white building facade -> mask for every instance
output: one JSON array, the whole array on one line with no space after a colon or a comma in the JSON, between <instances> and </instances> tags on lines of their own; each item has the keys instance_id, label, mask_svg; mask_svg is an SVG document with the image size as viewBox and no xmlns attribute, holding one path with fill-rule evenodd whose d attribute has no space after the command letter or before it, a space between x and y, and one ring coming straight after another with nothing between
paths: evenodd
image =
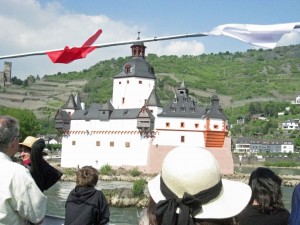
<instances>
[{"instance_id":1,"label":"white building facade","mask_svg":"<svg viewBox=\"0 0 300 225\"><path fill-rule=\"evenodd\" d=\"M233 162L231 154L230 137L228 137L228 121L219 103L217 95L212 96L211 103L208 107L199 107L189 95L189 91L183 81L168 105L162 106L155 92L155 84L156 78L153 67L145 60L145 45L141 42L131 46L133 58L123 65L121 72L114 77L112 100L102 105L93 103L87 110L83 108L78 93L75 97L71 94L67 102L56 114L56 126L63 134L62 142L61 167L81 167L89 164L98 169L107 164L113 167L138 168L146 172L159 172L163 159L167 153L177 146L195 146L205 148L211 151L220 162L222 173L233 173Z\"/></svg>"}]
</instances>

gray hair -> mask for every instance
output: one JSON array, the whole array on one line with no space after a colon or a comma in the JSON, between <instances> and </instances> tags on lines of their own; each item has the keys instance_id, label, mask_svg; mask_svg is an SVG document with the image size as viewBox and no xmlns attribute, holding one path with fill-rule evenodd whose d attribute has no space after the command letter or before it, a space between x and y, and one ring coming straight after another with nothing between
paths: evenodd
<instances>
[{"instance_id":1,"label":"gray hair","mask_svg":"<svg viewBox=\"0 0 300 225\"><path fill-rule=\"evenodd\" d=\"M5 153L6 152L8 147L14 140L19 134L19 124L16 118L5 115L0 115L0 151Z\"/></svg>"}]
</instances>

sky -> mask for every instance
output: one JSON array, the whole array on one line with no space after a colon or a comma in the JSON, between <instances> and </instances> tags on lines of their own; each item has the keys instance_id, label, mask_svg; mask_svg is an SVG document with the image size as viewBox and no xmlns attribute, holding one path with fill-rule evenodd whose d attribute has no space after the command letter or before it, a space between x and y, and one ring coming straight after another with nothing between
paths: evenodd
<instances>
[{"instance_id":1,"label":"sky","mask_svg":"<svg viewBox=\"0 0 300 225\"><path fill-rule=\"evenodd\" d=\"M0 0L0 56L58 49L62 49L66 46L72 47L81 45L100 28L103 32L94 44L100 44L125 41L136 40L140 31L140 39L207 32L220 25L230 23L267 25L281 23L300 22L300 5L299 0L252 0L248 1L240 0L150 0L86 0ZM100 61L131 55L130 44L128 45L97 49L90 53L85 59L77 60L69 64L55 64L45 55L0 60L0 71L4 71L4 61L12 62L12 76L24 80L28 75L38 76L51 75L60 72L81 71L89 68ZM243 52L249 49L258 47L224 36L210 36L206 37L189 38L151 42L146 42L146 54L169 55L196 55L223 52ZM284 36L278 46L300 44L300 33L294 32Z\"/></svg>"}]
</instances>

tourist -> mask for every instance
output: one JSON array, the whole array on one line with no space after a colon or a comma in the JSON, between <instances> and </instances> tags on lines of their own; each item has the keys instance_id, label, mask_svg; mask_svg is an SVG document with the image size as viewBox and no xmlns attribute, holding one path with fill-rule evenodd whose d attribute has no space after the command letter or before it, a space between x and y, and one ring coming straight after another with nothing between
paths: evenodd
<instances>
[{"instance_id":1,"label":"tourist","mask_svg":"<svg viewBox=\"0 0 300 225\"><path fill-rule=\"evenodd\" d=\"M19 225L23 225L25 221L40 224L42 223L45 215L47 202L47 198L40 190L31 176L28 170L23 166L12 161L12 159L19 148L19 126L16 119L8 116L0 115L0 175L1 179L0 192L1 199L0 204L0 224Z\"/></svg>"},{"instance_id":2,"label":"tourist","mask_svg":"<svg viewBox=\"0 0 300 225\"><path fill-rule=\"evenodd\" d=\"M19 143L20 147L20 154L22 158L23 163L29 170L36 183L42 192L49 189L52 186L60 179L63 174L58 170L52 166L43 158L45 145L45 142L42 138L38 139L31 136L27 136L23 142Z\"/></svg>"},{"instance_id":3,"label":"tourist","mask_svg":"<svg viewBox=\"0 0 300 225\"><path fill-rule=\"evenodd\" d=\"M300 223L300 184L298 184L294 189L292 197L291 209L291 213L289 219L289 225L299 225Z\"/></svg>"},{"instance_id":4,"label":"tourist","mask_svg":"<svg viewBox=\"0 0 300 225\"><path fill-rule=\"evenodd\" d=\"M30 168L31 164L31 158L30 160L31 150L33 143L38 139L32 136L29 136L25 138L23 142L19 143L19 146L20 156L22 160L22 163L25 167Z\"/></svg>"},{"instance_id":5,"label":"tourist","mask_svg":"<svg viewBox=\"0 0 300 225\"><path fill-rule=\"evenodd\" d=\"M109 207L105 197L102 191L96 189L95 187L98 181L99 172L94 168L90 166L84 166L76 172L76 186L70 193L66 201L65 208L65 221L64 225L87 225L91 224L104 225L109 222L110 214Z\"/></svg>"},{"instance_id":6,"label":"tourist","mask_svg":"<svg viewBox=\"0 0 300 225\"><path fill-rule=\"evenodd\" d=\"M252 190L252 196L250 201L248 205L238 216L241 225L271 225L288 225L289 212L284 206L282 199L282 194L281 187L282 179L271 170L263 167L259 167L251 173L249 180L249 185Z\"/></svg>"},{"instance_id":7,"label":"tourist","mask_svg":"<svg viewBox=\"0 0 300 225\"><path fill-rule=\"evenodd\" d=\"M251 190L249 186L241 182L227 180L221 178L220 168L218 163L211 153L205 149L193 147L178 147L167 154L162 165L161 173L153 179L148 182L149 197L148 206L140 220L139 225L197 225L204 224L208 225L213 224L217 225L220 224L227 225L236 224L235 216L242 211L249 201L251 196Z\"/></svg>"}]
</instances>

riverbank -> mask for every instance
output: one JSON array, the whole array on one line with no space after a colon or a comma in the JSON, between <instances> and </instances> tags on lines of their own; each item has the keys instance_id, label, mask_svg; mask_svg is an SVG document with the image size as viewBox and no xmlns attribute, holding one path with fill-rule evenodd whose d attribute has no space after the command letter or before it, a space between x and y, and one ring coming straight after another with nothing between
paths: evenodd
<instances>
[{"instance_id":1,"label":"riverbank","mask_svg":"<svg viewBox=\"0 0 300 225\"><path fill-rule=\"evenodd\" d=\"M140 179L144 179L144 180L148 181L155 177L158 174L148 174L142 173L138 176L134 176L130 175L129 171L122 168L119 168L109 175L102 175L100 174L99 178L100 180L109 181L126 181L133 182ZM63 175L61 179L63 181L76 181L75 171L77 170L73 169L65 169L61 167L56 163L51 164L58 169L63 172ZM283 179L282 185L290 187L293 187L300 183L300 175L281 175L279 176ZM221 176L226 179L238 181L245 183L249 183L248 182L250 174L235 172L234 174L226 175ZM263 166L261 165L242 165L245 167L250 167L254 169L259 166ZM300 168L296 168L294 169L299 169L300 172Z\"/></svg>"},{"instance_id":2,"label":"riverbank","mask_svg":"<svg viewBox=\"0 0 300 225\"><path fill-rule=\"evenodd\" d=\"M147 204L149 193L146 187L144 191L144 195L138 196L134 196L132 188L125 187L119 188L109 189L101 189L105 196L109 205L115 207L145 207ZM99 178L99 182L104 181L120 181L133 182L137 180L143 179L148 181L155 177L158 174L148 174L142 173L138 176L132 176L130 171L124 169L124 168L120 168L112 171L111 175L106 175L100 174ZM69 182L67 181L76 182L76 177L75 175L76 169L61 168L58 163L50 163L56 168L63 172L63 176L61 177L61 181ZM288 187L293 187L299 183L300 183L300 175L280 175L283 181L282 185ZM247 184L249 179L250 174L244 173L235 172L234 174L226 175L221 176L226 179L243 182ZM262 165L247 165L254 169Z\"/></svg>"}]
</instances>

